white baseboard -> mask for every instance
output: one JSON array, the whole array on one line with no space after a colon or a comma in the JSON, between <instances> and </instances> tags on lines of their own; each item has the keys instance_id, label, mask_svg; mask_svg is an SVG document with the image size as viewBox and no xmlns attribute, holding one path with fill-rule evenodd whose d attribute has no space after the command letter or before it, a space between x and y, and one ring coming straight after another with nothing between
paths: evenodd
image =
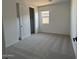
<instances>
[{"instance_id":1,"label":"white baseboard","mask_svg":"<svg viewBox=\"0 0 79 59\"><path fill-rule=\"evenodd\" d=\"M6 49L7 48L19 42L18 39L17 41L10 44L5 44Z\"/></svg>"}]
</instances>

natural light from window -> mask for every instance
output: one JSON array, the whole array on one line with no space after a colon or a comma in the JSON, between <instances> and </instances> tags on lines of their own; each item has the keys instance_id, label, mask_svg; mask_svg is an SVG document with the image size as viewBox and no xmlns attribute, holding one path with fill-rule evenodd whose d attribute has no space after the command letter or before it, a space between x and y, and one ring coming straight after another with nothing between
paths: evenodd
<instances>
[{"instance_id":1,"label":"natural light from window","mask_svg":"<svg viewBox=\"0 0 79 59\"><path fill-rule=\"evenodd\" d=\"M49 11L42 11L41 14L42 20L42 24L49 24Z\"/></svg>"}]
</instances>

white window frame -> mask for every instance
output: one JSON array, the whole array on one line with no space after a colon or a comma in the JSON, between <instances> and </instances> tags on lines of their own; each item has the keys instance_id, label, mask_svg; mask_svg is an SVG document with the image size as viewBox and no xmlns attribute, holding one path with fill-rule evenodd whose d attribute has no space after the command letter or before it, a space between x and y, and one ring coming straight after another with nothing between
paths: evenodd
<instances>
[{"instance_id":1,"label":"white window frame","mask_svg":"<svg viewBox=\"0 0 79 59\"><path fill-rule=\"evenodd\" d=\"M41 11L41 18L42 22L41 20L42 24L49 24L49 11Z\"/></svg>"}]
</instances>

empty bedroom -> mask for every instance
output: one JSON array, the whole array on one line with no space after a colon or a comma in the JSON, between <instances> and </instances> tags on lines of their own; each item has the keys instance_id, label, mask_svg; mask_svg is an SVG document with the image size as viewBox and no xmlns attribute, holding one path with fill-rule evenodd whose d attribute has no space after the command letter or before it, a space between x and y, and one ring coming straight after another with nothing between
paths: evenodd
<instances>
[{"instance_id":1,"label":"empty bedroom","mask_svg":"<svg viewBox=\"0 0 79 59\"><path fill-rule=\"evenodd\" d=\"M76 10L77 8L76 3L77 5L76 0L2 0L2 19L2 39L2 58L5 59L77 59L77 27L76 29L77 25Z\"/></svg>"}]
</instances>

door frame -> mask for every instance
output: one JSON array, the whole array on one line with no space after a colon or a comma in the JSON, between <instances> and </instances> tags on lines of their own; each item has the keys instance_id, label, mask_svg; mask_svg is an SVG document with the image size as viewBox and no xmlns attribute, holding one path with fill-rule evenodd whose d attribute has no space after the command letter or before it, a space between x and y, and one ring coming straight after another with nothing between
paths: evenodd
<instances>
[{"instance_id":1,"label":"door frame","mask_svg":"<svg viewBox=\"0 0 79 59\"><path fill-rule=\"evenodd\" d=\"M21 24L20 13L20 4L18 3L16 3L16 10L17 16L19 23L19 40L22 40L22 36L21 29Z\"/></svg>"}]
</instances>

